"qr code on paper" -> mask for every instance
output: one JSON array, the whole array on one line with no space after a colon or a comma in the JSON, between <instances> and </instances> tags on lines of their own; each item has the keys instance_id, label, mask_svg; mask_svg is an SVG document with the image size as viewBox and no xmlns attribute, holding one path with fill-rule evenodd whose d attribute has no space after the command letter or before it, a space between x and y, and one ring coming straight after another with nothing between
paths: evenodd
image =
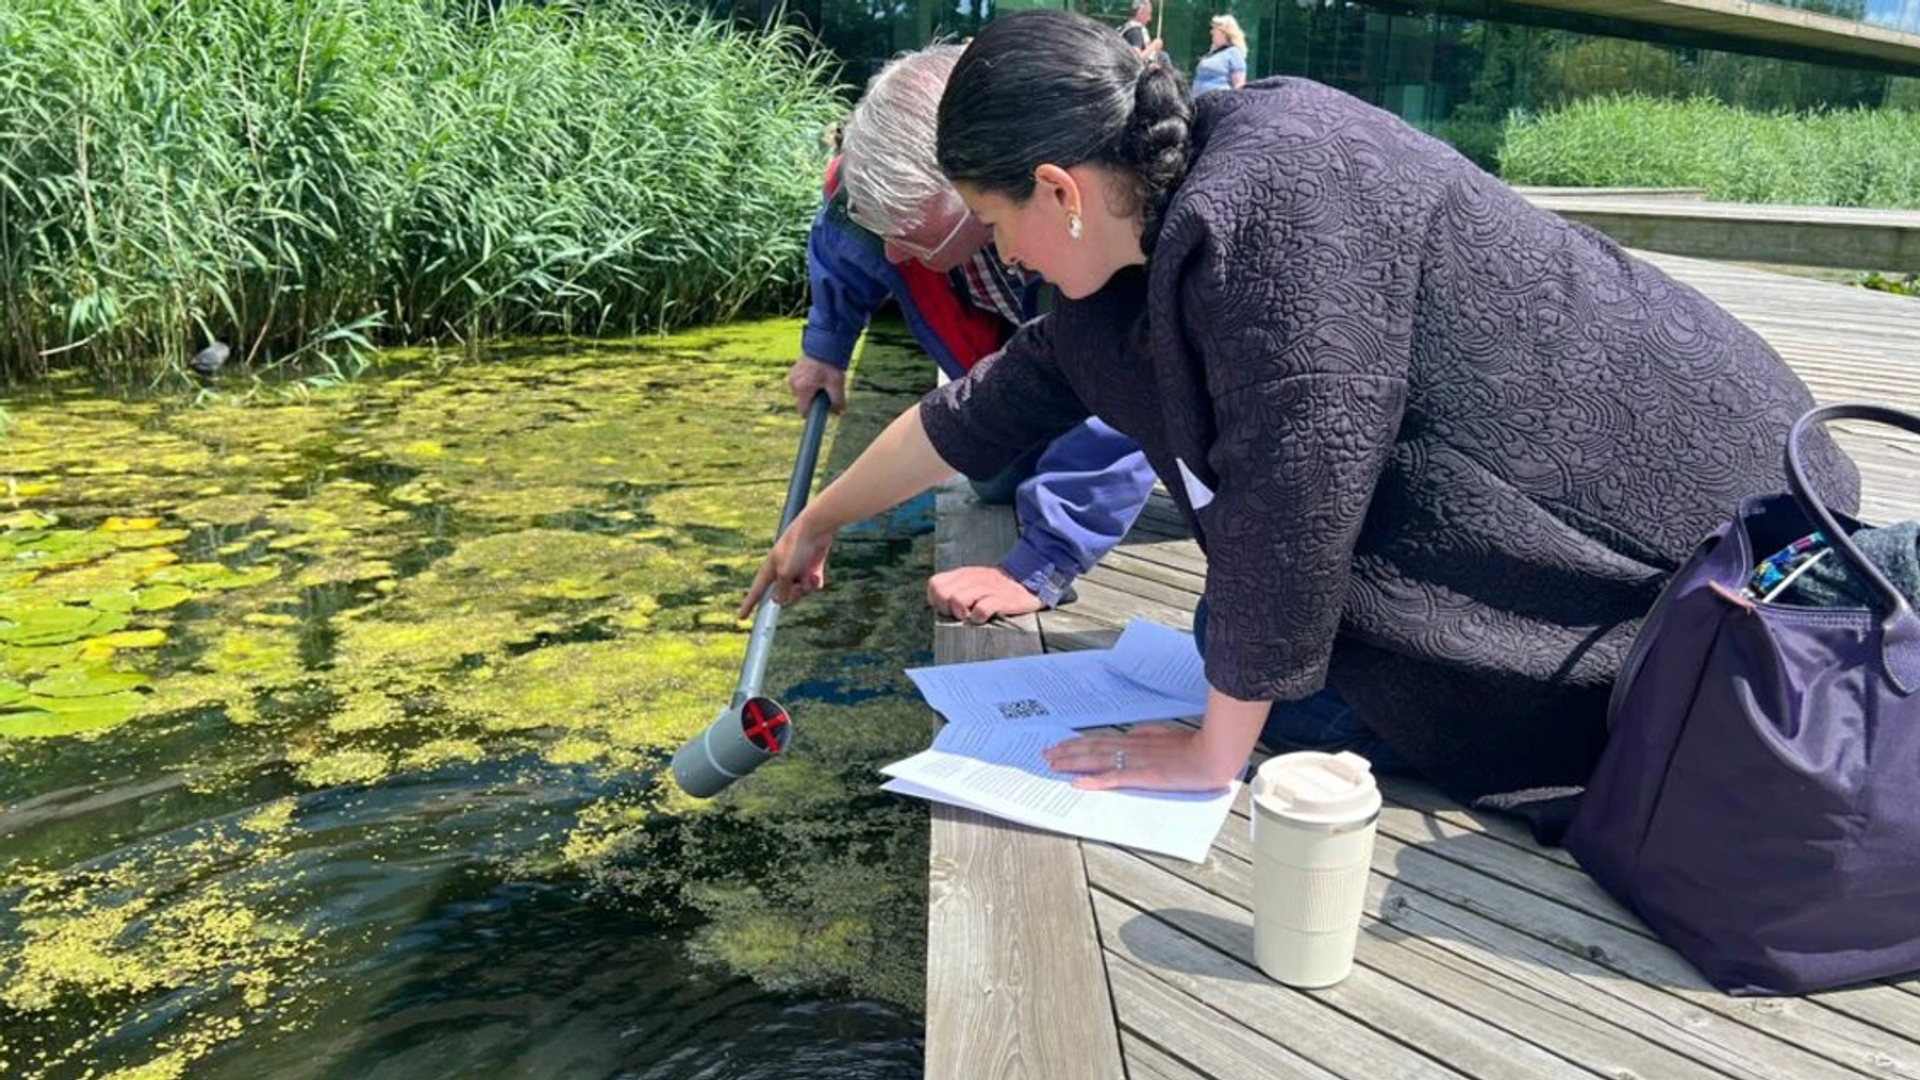
<instances>
[{"instance_id":1,"label":"qr code on paper","mask_svg":"<svg viewBox=\"0 0 1920 1080\"><path fill-rule=\"evenodd\" d=\"M1051 715L1050 711L1043 702L1035 699L1020 699L995 703L996 707L1004 719L1015 720L1029 719Z\"/></svg>"}]
</instances>

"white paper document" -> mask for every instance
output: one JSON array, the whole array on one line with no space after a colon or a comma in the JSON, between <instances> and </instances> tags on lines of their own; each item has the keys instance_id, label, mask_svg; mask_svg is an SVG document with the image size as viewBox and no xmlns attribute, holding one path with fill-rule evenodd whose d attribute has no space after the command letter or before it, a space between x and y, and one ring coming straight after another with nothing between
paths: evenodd
<instances>
[{"instance_id":1,"label":"white paper document","mask_svg":"<svg viewBox=\"0 0 1920 1080\"><path fill-rule=\"evenodd\" d=\"M1113 648L1000 659L913 669L906 671L929 704L952 724L1027 722L1084 727L1199 716L1205 710L1207 690L1202 664L1191 634L1137 619L1129 625Z\"/></svg>"},{"instance_id":2,"label":"white paper document","mask_svg":"<svg viewBox=\"0 0 1920 1080\"><path fill-rule=\"evenodd\" d=\"M882 789L975 809L1026 825L1202 862L1231 807L1239 784L1218 792L1193 794L1134 791L1084 791L1070 786L1074 774L1054 773L1042 757L1042 750L1076 734L1058 725L1026 724L948 724L936 738L931 749L881 769L891 779Z\"/></svg>"}]
</instances>

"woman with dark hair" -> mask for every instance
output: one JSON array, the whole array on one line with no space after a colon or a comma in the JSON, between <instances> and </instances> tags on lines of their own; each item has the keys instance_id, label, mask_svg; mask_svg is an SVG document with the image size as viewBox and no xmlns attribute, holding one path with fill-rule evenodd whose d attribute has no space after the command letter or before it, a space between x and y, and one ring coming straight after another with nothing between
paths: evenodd
<instances>
[{"instance_id":1,"label":"woman with dark hair","mask_svg":"<svg viewBox=\"0 0 1920 1080\"><path fill-rule=\"evenodd\" d=\"M1505 806L1584 782L1604 741L1607 695L1635 630L1670 573L1743 495L1783 486L1782 449L1790 423L1812 403L1807 390L1760 338L1708 301L1591 231L1539 210L1442 143L1347 95L1304 80L1274 79L1192 103L1174 72L1143 60L1096 22L1065 12L1026 12L993 21L961 58L940 103L939 163L1006 257L1041 272L1068 298L991 358L902 416L780 539L752 588L788 602L820 586L832 533L950 474L990 475L1028 446L1094 414L1136 439L1190 521L1208 559L1202 648L1211 692L1201 729L1081 737L1051 749L1050 762L1088 787L1217 788L1240 773L1271 706L1332 688L1393 752L1459 797ZM1857 475L1826 442L1816 452L1821 487L1843 506L1857 500Z\"/></svg>"}]
</instances>

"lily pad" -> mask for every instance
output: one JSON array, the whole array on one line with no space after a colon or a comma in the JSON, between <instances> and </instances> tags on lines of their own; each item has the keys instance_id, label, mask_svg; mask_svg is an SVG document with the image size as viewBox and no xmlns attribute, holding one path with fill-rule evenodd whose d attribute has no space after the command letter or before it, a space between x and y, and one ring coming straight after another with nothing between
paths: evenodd
<instances>
[{"instance_id":1,"label":"lily pad","mask_svg":"<svg viewBox=\"0 0 1920 1080\"><path fill-rule=\"evenodd\" d=\"M80 659L83 647L79 641L45 646L8 646L0 649L0 677L23 680L66 666Z\"/></svg>"},{"instance_id":2,"label":"lily pad","mask_svg":"<svg viewBox=\"0 0 1920 1080\"><path fill-rule=\"evenodd\" d=\"M29 552L48 535L45 530L18 531L0 532L0 559L13 560L21 557L22 553Z\"/></svg>"},{"instance_id":3,"label":"lily pad","mask_svg":"<svg viewBox=\"0 0 1920 1080\"><path fill-rule=\"evenodd\" d=\"M60 604L32 607L0 609L0 643L19 646L60 644L117 630L126 625L127 619L122 614Z\"/></svg>"},{"instance_id":4,"label":"lily pad","mask_svg":"<svg viewBox=\"0 0 1920 1080\"><path fill-rule=\"evenodd\" d=\"M150 680L139 674L101 667L63 669L34 682L28 689L30 695L43 698L60 699L101 697L146 686Z\"/></svg>"},{"instance_id":5,"label":"lily pad","mask_svg":"<svg viewBox=\"0 0 1920 1080\"><path fill-rule=\"evenodd\" d=\"M180 529L168 529L166 530L134 531L125 531L112 534L112 541L115 546L122 549L136 549L165 546L186 540L190 535L189 531Z\"/></svg>"},{"instance_id":6,"label":"lily pad","mask_svg":"<svg viewBox=\"0 0 1920 1080\"><path fill-rule=\"evenodd\" d=\"M104 696L77 698L46 698L27 696L13 702L0 712L0 739L48 738L94 733L117 727L136 716L143 699L139 693L129 691Z\"/></svg>"},{"instance_id":7,"label":"lily pad","mask_svg":"<svg viewBox=\"0 0 1920 1080\"><path fill-rule=\"evenodd\" d=\"M217 590L228 590L248 587L276 579L279 572L277 565L261 564L237 570L220 563L189 563L167 567L153 574L150 581Z\"/></svg>"},{"instance_id":8,"label":"lily pad","mask_svg":"<svg viewBox=\"0 0 1920 1080\"><path fill-rule=\"evenodd\" d=\"M88 644L100 643L115 649L137 649L154 648L165 644L167 637L166 631L157 629L119 631L105 635Z\"/></svg>"},{"instance_id":9,"label":"lily pad","mask_svg":"<svg viewBox=\"0 0 1920 1080\"><path fill-rule=\"evenodd\" d=\"M159 518L140 518L110 517L100 524L101 532L126 532L155 530L161 522Z\"/></svg>"},{"instance_id":10,"label":"lily pad","mask_svg":"<svg viewBox=\"0 0 1920 1080\"><path fill-rule=\"evenodd\" d=\"M138 611L147 612L165 610L179 605L192 598L195 594L194 590L181 585L166 583L160 583L143 588L139 592L135 607Z\"/></svg>"},{"instance_id":11,"label":"lily pad","mask_svg":"<svg viewBox=\"0 0 1920 1080\"><path fill-rule=\"evenodd\" d=\"M106 590L95 594L87 599L87 604L95 610L123 614L133 612L140 595L130 587Z\"/></svg>"},{"instance_id":12,"label":"lily pad","mask_svg":"<svg viewBox=\"0 0 1920 1080\"><path fill-rule=\"evenodd\" d=\"M69 530L55 530L24 542L16 542L12 557L14 563L42 570L49 570L84 564L116 549L111 537L95 533Z\"/></svg>"},{"instance_id":13,"label":"lily pad","mask_svg":"<svg viewBox=\"0 0 1920 1080\"><path fill-rule=\"evenodd\" d=\"M20 510L0 516L0 527L12 530L22 530L43 529L56 523L58 519L33 510Z\"/></svg>"}]
</instances>

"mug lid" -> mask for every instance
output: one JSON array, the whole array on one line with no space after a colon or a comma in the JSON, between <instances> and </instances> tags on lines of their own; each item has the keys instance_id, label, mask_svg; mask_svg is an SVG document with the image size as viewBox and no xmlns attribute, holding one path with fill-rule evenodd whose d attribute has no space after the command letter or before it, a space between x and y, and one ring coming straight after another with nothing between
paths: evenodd
<instances>
[{"instance_id":1,"label":"mug lid","mask_svg":"<svg viewBox=\"0 0 1920 1080\"><path fill-rule=\"evenodd\" d=\"M1368 819L1380 809L1381 799L1368 759L1347 750L1335 755L1311 750L1277 755L1258 767L1253 786L1253 798L1271 813L1320 823L1333 824Z\"/></svg>"}]
</instances>

